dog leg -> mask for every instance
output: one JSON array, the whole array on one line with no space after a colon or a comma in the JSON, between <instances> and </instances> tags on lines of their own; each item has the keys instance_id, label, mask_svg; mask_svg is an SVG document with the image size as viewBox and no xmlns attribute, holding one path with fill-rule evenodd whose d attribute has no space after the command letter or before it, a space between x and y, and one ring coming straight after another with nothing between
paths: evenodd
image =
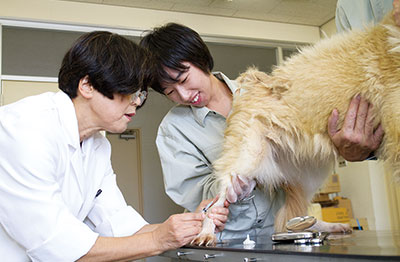
<instances>
[{"instance_id":1,"label":"dog leg","mask_svg":"<svg viewBox=\"0 0 400 262\"><path fill-rule=\"evenodd\" d=\"M222 207L224 204L226 197L225 199L225 194L221 195L220 194L218 201L208 210L206 214L206 218L203 221L202 227L202 231L197 235L195 239L192 240L191 244L196 245L203 246L201 245L207 246L212 245L216 243L215 226L215 225L212 220L208 216L208 212L209 212L215 207Z\"/></svg>"},{"instance_id":2,"label":"dog leg","mask_svg":"<svg viewBox=\"0 0 400 262\"><path fill-rule=\"evenodd\" d=\"M286 222L290 219L299 216L303 216L307 215L308 202L306 196L302 190L302 186L298 185L289 184L281 187L284 189L286 198L284 206L279 210L275 218L275 223L274 227L276 232L282 232L286 231Z\"/></svg>"},{"instance_id":3,"label":"dog leg","mask_svg":"<svg viewBox=\"0 0 400 262\"><path fill-rule=\"evenodd\" d=\"M307 229L308 230L313 230L321 232L340 233L352 232L352 230L349 224L337 223L331 223L318 220L313 226Z\"/></svg>"},{"instance_id":4,"label":"dog leg","mask_svg":"<svg viewBox=\"0 0 400 262\"><path fill-rule=\"evenodd\" d=\"M265 148L267 147L265 138L263 135L263 125L256 120L251 122L249 115L236 114L235 117L231 118L225 133L224 149L222 155L214 164L214 174L216 177L219 189L219 199L210 210L214 207L223 206L226 199L226 190L232 183L231 173L235 173L242 176L250 178L255 178L254 171L260 167L260 163L263 157ZM206 218L203 222L203 227L201 233L193 240L192 244L203 245L209 245L214 243L216 239L214 234L215 226L210 218Z\"/></svg>"}]
</instances>

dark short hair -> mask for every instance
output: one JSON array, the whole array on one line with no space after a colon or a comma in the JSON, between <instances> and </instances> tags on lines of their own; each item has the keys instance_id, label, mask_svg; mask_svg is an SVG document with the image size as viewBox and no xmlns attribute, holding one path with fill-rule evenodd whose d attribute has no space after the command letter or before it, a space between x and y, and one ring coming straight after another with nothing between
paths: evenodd
<instances>
[{"instance_id":1,"label":"dark short hair","mask_svg":"<svg viewBox=\"0 0 400 262\"><path fill-rule=\"evenodd\" d=\"M150 51L154 57L155 64L154 69L155 80L151 86L156 91L163 94L162 83L174 83L178 81L172 78L165 70L166 67L181 73L189 69L181 63L186 62L190 62L205 73L210 73L214 65L213 59L208 48L197 32L186 26L175 23L168 23L168 24L154 29L146 34L140 41L140 45Z\"/></svg>"},{"instance_id":2,"label":"dark short hair","mask_svg":"<svg viewBox=\"0 0 400 262\"><path fill-rule=\"evenodd\" d=\"M67 94L71 99L76 97L79 82L83 77L88 76L90 84L98 91L108 98L113 99L113 94L134 94L138 89L146 90L151 83L151 63L149 60L148 52L130 40L117 34L105 31L94 31L83 35L76 40L68 52L64 56L58 77L59 84L59 88Z\"/></svg>"}]
</instances>

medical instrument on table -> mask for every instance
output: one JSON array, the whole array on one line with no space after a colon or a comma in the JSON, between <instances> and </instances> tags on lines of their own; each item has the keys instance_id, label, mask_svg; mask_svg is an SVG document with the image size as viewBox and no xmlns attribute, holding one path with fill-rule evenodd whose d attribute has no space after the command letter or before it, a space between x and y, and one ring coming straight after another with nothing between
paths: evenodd
<instances>
[{"instance_id":1,"label":"medical instrument on table","mask_svg":"<svg viewBox=\"0 0 400 262\"><path fill-rule=\"evenodd\" d=\"M314 238L314 233L312 232L279 232L281 233L276 233L272 234L271 239L274 241L292 241L300 239L309 239Z\"/></svg>"},{"instance_id":2,"label":"medical instrument on table","mask_svg":"<svg viewBox=\"0 0 400 262\"><path fill-rule=\"evenodd\" d=\"M286 229L289 231L297 232L306 230L307 229L314 225L317 221L317 220L315 217L311 216L301 216L290 219L286 224Z\"/></svg>"},{"instance_id":3,"label":"medical instrument on table","mask_svg":"<svg viewBox=\"0 0 400 262\"><path fill-rule=\"evenodd\" d=\"M296 217L289 220L286 224L286 229L290 232L285 232L277 233L273 234L271 238L273 241L280 242L293 242L296 244L322 244L324 240L328 235L330 233L324 232L319 232L305 231L314 225L317 221L315 217L311 216L302 216L300 217Z\"/></svg>"}]
</instances>

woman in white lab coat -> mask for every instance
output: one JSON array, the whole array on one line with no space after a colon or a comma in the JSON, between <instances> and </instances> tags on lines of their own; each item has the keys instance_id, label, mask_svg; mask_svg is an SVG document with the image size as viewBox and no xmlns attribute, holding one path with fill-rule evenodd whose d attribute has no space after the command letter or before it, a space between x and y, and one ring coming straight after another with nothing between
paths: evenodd
<instances>
[{"instance_id":1,"label":"woman in white lab coat","mask_svg":"<svg viewBox=\"0 0 400 262\"><path fill-rule=\"evenodd\" d=\"M127 205L116 183L116 178L110 163L111 146L107 140L98 131L123 132L136 111L144 103L148 83L148 57L144 51L132 42L118 35L107 32L93 32L84 35L78 39L64 57L59 74L59 86L62 92L44 94L23 99L15 103L0 108L0 260L15 261L63 261L88 260L103 261L133 259L156 255L166 250L179 247L191 241L200 231L204 216L201 212L174 215L162 224L150 225L132 208ZM215 218L223 230L228 209L221 209Z\"/></svg>"}]
</instances>

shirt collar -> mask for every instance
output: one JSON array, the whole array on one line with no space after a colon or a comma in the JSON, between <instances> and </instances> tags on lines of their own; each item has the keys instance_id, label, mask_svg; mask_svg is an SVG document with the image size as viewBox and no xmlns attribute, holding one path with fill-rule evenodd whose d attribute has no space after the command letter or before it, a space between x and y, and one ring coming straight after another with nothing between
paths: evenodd
<instances>
[{"instance_id":1,"label":"shirt collar","mask_svg":"<svg viewBox=\"0 0 400 262\"><path fill-rule=\"evenodd\" d=\"M69 144L75 149L80 148L80 140L78 122L74 105L72 101L68 95L61 91L60 91L55 94L55 103L58 109L60 118L61 124L66 132L66 138ZM83 141L83 143L86 144L86 148L89 144L92 147L97 148L101 144L99 139L94 139L96 134L94 134Z\"/></svg>"},{"instance_id":2,"label":"shirt collar","mask_svg":"<svg viewBox=\"0 0 400 262\"><path fill-rule=\"evenodd\" d=\"M207 115L211 112L212 112L209 108L205 107L199 107L191 106L192 111L196 122L203 127L204 127L204 121ZM212 74L220 80L224 82L228 87L231 91L233 95L237 89L237 86L235 82L231 80L221 72L212 72Z\"/></svg>"},{"instance_id":3,"label":"shirt collar","mask_svg":"<svg viewBox=\"0 0 400 262\"><path fill-rule=\"evenodd\" d=\"M62 126L65 131L66 138L69 144L75 148L78 148L80 144L78 125L77 119L74 106L71 100L68 95L61 91L58 91L54 97L55 105L58 109L60 120Z\"/></svg>"}]
</instances>

